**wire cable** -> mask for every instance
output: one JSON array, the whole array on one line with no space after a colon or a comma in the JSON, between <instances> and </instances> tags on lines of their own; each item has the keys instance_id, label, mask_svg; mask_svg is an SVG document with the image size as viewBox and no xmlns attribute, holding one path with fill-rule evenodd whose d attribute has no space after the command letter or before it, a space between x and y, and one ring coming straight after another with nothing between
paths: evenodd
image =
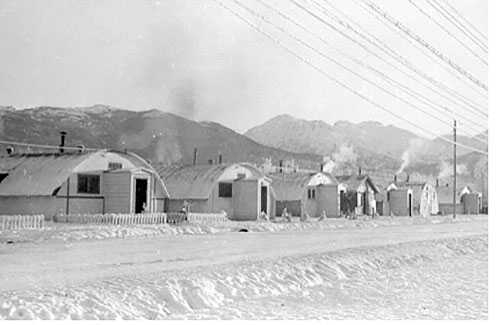
<instances>
[{"instance_id":1,"label":"wire cable","mask_svg":"<svg viewBox=\"0 0 500 325\"><path fill-rule=\"evenodd\" d=\"M425 40L421 37L412 31L399 21L397 20L372 2L368 0L362 0L372 9L378 14L395 26L428 50L441 60L449 65L464 76L475 84L482 88L486 91L488 91L488 87L482 82L464 69L459 65L446 56Z\"/></svg>"},{"instance_id":2,"label":"wire cable","mask_svg":"<svg viewBox=\"0 0 500 325\"><path fill-rule=\"evenodd\" d=\"M465 26L461 23L441 5L439 2L426 0L427 3L431 6L459 30L477 46L485 52L488 53L488 48L486 44L477 38L469 32Z\"/></svg>"},{"instance_id":3,"label":"wire cable","mask_svg":"<svg viewBox=\"0 0 500 325\"><path fill-rule=\"evenodd\" d=\"M410 44L418 51L439 65L443 69L447 71L452 76L456 79L461 82L471 90L483 98L487 100L487 97L477 89L457 75L456 76L456 71L451 69L448 65L442 65L439 63L437 58L426 51L420 46L417 45L416 42L407 37L401 30L397 29L391 24L388 23L388 21L384 20L372 10L365 5L367 4L362 5L360 0L355 0L354 3L367 12L380 22L390 29L394 30L398 35L404 39ZM473 102L469 99L467 99L459 93L455 91L448 88L450 92L452 92L458 97L462 99L462 101L467 102L469 106L479 111L479 104ZM446 86L443 87L447 88Z\"/></svg>"},{"instance_id":4,"label":"wire cable","mask_svg":"<svg viewBox=\"0 0 500 325\"><path fill-rule=\"evenodd\" d=\"M433 22L445 32L459 43L478 59L482 62L488 67L488 63L466 44L456 36L447 29L440 23L426 12L412 0L408 0L408 2L412 5L422 14L427 18Z\"/></svg>"},{"instance_id":5,"label":"wire cable","mask_svg":"<svg viewBox=\"0 0 500 325\"><path fill-rule=\"evenodd\" d=\"M482 118L486 117L489 115L479 108L480 105L472 102L461 95L423 72L415 67L407 60L393 50L371 33L364 31L381 44L378 44L370 39L354 28L334 15L330 13L329 14L327 9L319 5L322 10L331 18L335 20L340 24L368 42L389 56L394 60L403 65L408 69L414 72L419 76L441 90L452 96L455 96L465 104L460 103L454 99L443 94L435 90L435 89L420 81L410 74L394 65L378 55L369 50L358 42L343 33L339 32L343 36L351 40L361 47L380 59L387 64L401 73L430 90L434 93L460 107ZM328 26L338 32L338 29L328 23ZM340 11L327 2L327 4L337 11L341 13ZM306 10L302 5L295 3L298 6ZM418 50L422 51L421 47L417 47ZM467 83L465 84L469 87L472 87ZM474 92L478 90L471 88ZM318 16L310 13L314 17ZM424 55L429 55L426 51ZM381 22L385 24L387 22L383 21ZM433 56L431 59L436 60ZM377 15L376 19L380 19ZM372 15L371 11L368 12ZM362 8L366 10L363 6Z\"/></svg>"},{"instance_id":6,"label":"wire cable","mask_svg":"<svg viewBox=\"0 0 500 325\"><path fill-rule=\"evenodd\" d=\"M450 110L443 106L429 100L424 96L415 92L408 87L391 78L382 72L376 69L370 65L349 55L331 44L323 38L317 35L309 29L296 21L278 9L268 4L262 0L255 0L264 7L275 12L283 18L307 33L319 39L324 44L328 46L335 51L364 68L370 70L380 78L386 82L397 87L407 94L423 103L426 103L430 107L436 111L451 118L452 120L456 118ZM444 113L435 106L438 106L451 114ZM446 120L438 119L446 125L450 125ZM469 126L469 129L474 130L474 132L481 132L476 130ZM467 118L463 118L470 122ZM472 136L474 135L470 134L468 135Z\"/></svg>"},{"instance_id":7,"label":"wire cable","mask_svg":"<svg viewBox=\"0 0 500 325\"><path fill-rule=\"evenodd\" d=\"M375 106L389 114L407 123L424 132L437 137L447 142L461 147L476 152L488 155L488 152L474 148L458 143L438 135L405 118L395 113L370 99L351 87L345 84L307 59L298 54L288 46L265 31L235 11L230 8L220 0L213 0L230 13L238 18L272 41L292 55L323 75L330 80L361 98L367 102Z\"/></svg>"}]
</instances>

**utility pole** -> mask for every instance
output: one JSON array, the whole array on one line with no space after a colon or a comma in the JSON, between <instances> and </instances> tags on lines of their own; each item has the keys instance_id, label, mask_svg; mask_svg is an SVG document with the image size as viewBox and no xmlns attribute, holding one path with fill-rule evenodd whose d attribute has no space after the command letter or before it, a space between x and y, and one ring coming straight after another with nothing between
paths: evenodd
<instances>
[{"instance_id":1,"label":"utility pole","mask_svg":"<svg viewBox=\"0 0 500 325\"><path fill-rule=\"evenodd\" d=\"M457 182L456 184L457 178L457 166L456 151L457 145L456 147L457 139L457 124L455 119L454 121L453 133L454 147L454 172L453 193L453 218L456 218L456 202Z\"/></svg>"}]
</instances>

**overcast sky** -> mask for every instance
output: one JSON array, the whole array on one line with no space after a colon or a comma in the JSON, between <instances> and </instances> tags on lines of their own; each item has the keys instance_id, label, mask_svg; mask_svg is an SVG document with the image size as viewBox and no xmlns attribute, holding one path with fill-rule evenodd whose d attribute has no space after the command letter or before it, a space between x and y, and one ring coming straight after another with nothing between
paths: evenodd
<instances>
[{"instance_id":1,"label":"overcast sky","mask_svg":"<svg viewBox=\"0 0 500 325\"><path fill-rule=\"evenodd\" d=\"M362 100L281 48L213 1L159 0L154 1L58 0L48 1L0 0L0 105L24 108L44 105L70 107L104 104L132 110L160 109L192 119L217 121L239 132L243 132L277 115L286 113L300 118L323 120L331 125L340 119L355 122L374 120L399 126L423 135L429 135ZM487 123L481 116L461 108L431 92L420 83L407 77L332 29L343 29L325 11L308 1L300 1L311 11L330 21L331 26L327 26L292 3L284 0L265 2L314 31L321 39L302 31L256 0L245 0L244 4L328 56L327 60L228 0L223 0L228 6L291 48L295 53L375 102L433 132L442 134L451 132L451 118L434 113L449 122L449 127L407 105L331 62L335 60L383 88L428 111L432 110L379 79L366 68L354 63L348 56L376 68L417 92L478 124ZM482 106L487 107L486 92L420 46L412 44L376 19L356 1L329 1L334 7L372 33L416 68ZM425 16L407 0L379 0L376 4L477 79L487 84L488 67L462 45ZM446 0L482 33L487 36L487 0ZM486 54L432 8L426 0L411 0L480 57L487 58ZM365 46L372 46L354 34L348 34ZM384 52L374 49L375 53L390 60ZM327 8L324 0L313 0L321 6Z\"/></svg>"}]
</instances>

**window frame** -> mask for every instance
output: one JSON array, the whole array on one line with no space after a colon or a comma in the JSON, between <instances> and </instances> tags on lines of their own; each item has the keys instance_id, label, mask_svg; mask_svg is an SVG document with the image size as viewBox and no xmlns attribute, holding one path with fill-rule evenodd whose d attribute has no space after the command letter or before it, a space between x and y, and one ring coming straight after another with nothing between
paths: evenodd
<instances>
[{"instance_id":1,"label":"window frame","mask_svg":"<svg viewBox=\"0 0 500 325\"><path fill-rule=\"evenodd\" d=\"M218 185L218 197L221 198L232 198L233 196L233 184L229 182L219 182ZM223 189L225 186L225 190Z\"/></svg>"},{"instance_id":2,"label":"window frame","mask_svg":"<svg viewBox=\"0 0 500 325\"><path fill-rule=\"evenodd\" d=\"M100 175L96 174L82 174L78 173L77 176L77 183L76 190L77 194L92 194L90 195L100 194L101 186L101 179ZM93 183L92 183L91 179L97 180L97 182ZM85 178L85 184L86 185L82 185L82 183ZM96 190L91 187L95 187L96 185ZM83 186L86 188L84 190Z\"/></svg>"}]
</instances>

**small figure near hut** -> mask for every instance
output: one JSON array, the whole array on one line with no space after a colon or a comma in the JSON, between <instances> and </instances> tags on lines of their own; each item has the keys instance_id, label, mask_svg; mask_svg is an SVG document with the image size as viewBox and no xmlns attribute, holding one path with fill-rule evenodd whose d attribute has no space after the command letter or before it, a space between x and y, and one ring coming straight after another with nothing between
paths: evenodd
<instances>
[{"instance_id":1,"label":"small figure near hut","mask_svg":"<svg viewBox=\"0 0 500 325\"><path fill-rule=\"evenodd\" d=\"M267 215L265 211L262 211L260 215L260 220L263 220L269 222L270 220L269 221L269 216Z\"/></svg>"},{"instance_id":2,"label":"small figure near hut","mask_svg":"<svg viewBox=\"0 0 500 325\"><path fill-rule=\"evenodd\" d=\"M311 219L310 218L310 217L308 213L306 212L308 211L304 212L301 216L300 220L301 222L305 222Z\"/></svg>"},{"instance_id":3,"label":"small figure near hut","mask_svg":"<svg viewBox=\"0 0 500 325\"><path fill-rule=\"evenodd\" d=\"M326 217L326 212L323 210L318 220L319 221L323 221L327 216Z\"/></svg>"},{"instance_id":4,"label":"small figure near hut","mask_svg":"<svg viewBox=\"0 0 500 325\"><path fill-rule=\"evenodd\" d=\"M287 222L291 222L292 220L291 221L291 216L288 212L286 206L282 211L282 218L284 218Z\"/></svg>"}]
</instances>

